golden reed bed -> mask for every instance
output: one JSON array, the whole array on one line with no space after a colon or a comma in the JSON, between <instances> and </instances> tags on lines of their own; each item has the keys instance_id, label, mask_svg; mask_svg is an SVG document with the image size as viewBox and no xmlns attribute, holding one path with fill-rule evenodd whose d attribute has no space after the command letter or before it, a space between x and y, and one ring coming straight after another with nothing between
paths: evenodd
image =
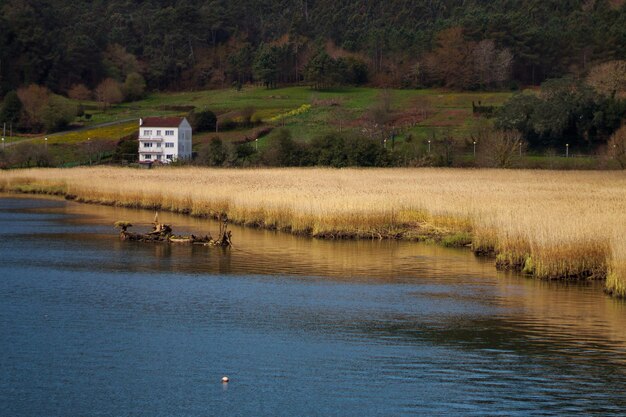
<instances>
[{"instance_id":1,"label":"golden reed bed","mask_svg":"<svg viewBox=\"0 0 626 417\"><path fill-rule=\"evenodd\" d=\"M51 192L73 196L82 201L185 212L195 215L211 216L224 211L235 222L324 237L396 237L422 239L469 235L476 251L496 254L499 267L521 270L545 279L606 279L608 292L626 297L626 174L622 172L580 172L513 170L409 169L261 169L239 170L167 167L149 170L123 168L97 167L69 169L39 169L8 171L0 173L0 188L6 191Z\"/></svg>"}]
</instances>

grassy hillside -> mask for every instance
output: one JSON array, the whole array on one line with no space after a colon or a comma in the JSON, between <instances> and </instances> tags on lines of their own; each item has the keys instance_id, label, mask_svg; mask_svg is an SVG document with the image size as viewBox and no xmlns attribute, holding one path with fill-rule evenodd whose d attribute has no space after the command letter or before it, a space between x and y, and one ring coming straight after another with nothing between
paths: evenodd
<instances>
[{"instance_id":1,"label":"grassy hillside","mask_svg":"<svg viewBox=\"0 0 626 417\"><path fill-rule=\"evenodd\" d=\"M388 125L396 130L400 141L409 134L424 142L434 134L448 133L458 137L469 136L469 132L476 122L472 114L472 102L480 102L484 105L501 105L511 94L506 92L474 93L463 93L440 90L384 90L369 88L346 88L324 91L316 91L306 87L290 87L269 90L261 87L247 87L239 91L231 89L176 93L165 93L153 94L144 100L115 106L103 111L94 103L82 103L92 118L76 120L76 130L56 134L39 136L29 139L35 143L44 143L44 136L48 136L48 148L53 157L67 162L75 159L79 162L86 162L84 151L80 155L71 151L77 147L86 147L88 143L100 143L102 148L110 148L121 138L135 132L139 117L166 115L186 115L190 108L212 110L218 115L219 125L226 125L229 121L238 121L244 108L252 112L252 119L258 123L255 127L221 131L217 134L225 141L240 141L255 137L255 132L264 127L284 126L292 132L295 139L306 142L317 136L337 130L350 130L362 132L374 123L371 119L372 110L385 105L388 109ZM194 135L194 144L196 148L216 136L215 132L196 133ZM270 136L259 139L259 147L263 147Z\"/></svg>"}]
</instances>

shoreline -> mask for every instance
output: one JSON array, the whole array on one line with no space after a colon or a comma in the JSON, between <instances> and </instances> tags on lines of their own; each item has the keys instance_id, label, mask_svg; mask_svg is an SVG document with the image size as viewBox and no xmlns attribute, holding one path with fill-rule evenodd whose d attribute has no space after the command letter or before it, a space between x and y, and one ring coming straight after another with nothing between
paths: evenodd
<instances>
[{"instance_id":1,"label":"shoreline","mask_svg":"<svg viewBox=\"0 0 626 417\"><path fill-rule=\"evenodd\" d=\"M302 213L285 204L272 207L265 201L253 200L248 208L226 197L190 194L162 193L151 195L144 193L138 194L131 189L123 189L127 184L121 184L112 192L89 183L88 178L81 178L81 185L71 179L62 180L33 178L25 174L0 182L0 190L14 194L48 195L82 203L173 212L199 218L215 219L224 214L228 216L230 223L259 229L274 230L319 239L383 239L428 242L448 247L467 247L476 255L494 259L495 267L500 270L510 270L536 279L570 281L602 281L606 283L605 292L614 297L622 298L626 296L624 278L610 243L604 240L565 241L564 245L541 248L524 236L513 236L504 240L502 232L495 227L482 225L468 216L454 215L450 213L432 213L427 210L410 207L372 210L365 212L355 203L345 203L334 212L324 209L314 213ZM253 171L203 170L195 170L228 178L229 183L221 187L237 188L240 175L254 175ZM144 172L123 171L123 168L82 169L90 175L103 172L118 174L130 173L142 177L149 175ZM191 170L166 169L160 170L159 174L175 173L183 177ZM265 175L283 174L279 169L256 172ZM347 174L341 171L322 170L324 174L338 176ZM312 170L293 170L286 173L310 175ZM280 184L281 200L288 193ZM357 170L347 170L349 175L362 173ZM154 178L150 178L148 184L154 184ZM265 190L254 190L262 195ZM44 173L55 170L40 170ZM280 181L288 182L289 178Z\"/></svg>"},{"instance_id":2,"label":"shoreline","mask_svg":"<svg viewBox=\"0 0 626 417\"><path fill-rule=\"evenodd\" d=\"M452 231L446 232L425 223L419 227L384 231L375 230L367 231L339 231L313 234L311 230L294 230L288 226L279 227L273 224L266 224L262 222L244 222L229 217L229 222L234 225L262 230L277 231L307 238L326 240L401 240L411 242L431 243L453 248L471 248L471 234L466 231ZM209 214L203 213L195 213L189 208L171 210L160 205L143 205L139 203L124 203L116 201L102 201L86 198L60 191L54 187L47 189L43 187L35 189L29 189L19 186L15 189L0 189L0 193L12 196L20 196L47 197L85 204L146 210L154 210L180 214L196 218L218 221L223 213L216 211ZM495 255L489 252L473 251L476 255L495 259Z\"/></svg>"}]
</instances>

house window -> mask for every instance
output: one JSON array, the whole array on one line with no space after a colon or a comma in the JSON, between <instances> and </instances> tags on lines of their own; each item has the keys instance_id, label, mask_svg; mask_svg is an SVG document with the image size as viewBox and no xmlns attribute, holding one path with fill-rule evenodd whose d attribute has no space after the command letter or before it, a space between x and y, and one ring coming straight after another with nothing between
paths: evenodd
<instances>
[{"instance_id":1,"label":"house window","mask_svg":"<svg viewBox=\"0 0 626 417\"><path fill-rule=\"evenodd\" d=\"M147 154L144 156L145 160L150 160L152 159L152 155L151 154Z\"/></svg>"},{"instance_id":2,"label":"house window","mask_svg":"<svg viewBox=\"0 0 626 417\"><path fill-rule=\"evenodd\" d=\"M174 131L172 130L166 130L165 133L166 136L172 136L174 135Z\"/></svg>"},{"instance_id":3,"label":"house window","mask_svg":"<svg viewBox=\"0 0 626 417\"><path fill-rule=\"evenodd\" d=\"M173 160L173 154L167 154L166 157L168 160Z\"/></svg>"},{"instance_id":4,"label":"house window","mask_svg":"<svg viewBox=\"0 0 626 417\"><path fill-rule=\"evenodd\" d=\"M160 160L158 161L162 160L162 155L158 155L156 156L157 160Z\"/></svg>"},{"instance_id":5,"label":"house window","mask_svg":"<svg viewBox=\"0 0 626 417\"><path fill-rule=\"evenodd\" d=\"M165 143L165 147L168 148L172 148L174 147L174 143Z\"/></svg>"},{"instance_id":6,"label":"house window","mask_svg":"<svg viewBox=\"0 0 626 417\"><path fill-rule=\"evenodd\" d=\"M151 130L144 130L144 136L151 136L152 132Z\"/></svg>"},{"instance_id":7,"label":"house window","mask_svg":"<svg viewBox=\"0 0 626 417\"><path fill-rule=\"evenodd\" d=\"M161 136L161 130L157 130L156 132L156 136Z\"/></svg>"},{"instance_id":8,"label":"house window","mask_svg":"<svg viewBox=\"0 0 626 417\"><path fill-rule=\"evenodd\" d=\"M157 149L158 148L161 148L162 146L162 145L160 142L156 144Z\"/></svg>"},{"instance_id":9,"label":"house window","mask_svg":"<svg viewBox=\"0 0 626 417\"><path fill-rule=\"evenodd\" d=\"M148 142L144 142L143 145L144 148L148 148L152 147L152 143Z\"/></svg>"}]
</instances>

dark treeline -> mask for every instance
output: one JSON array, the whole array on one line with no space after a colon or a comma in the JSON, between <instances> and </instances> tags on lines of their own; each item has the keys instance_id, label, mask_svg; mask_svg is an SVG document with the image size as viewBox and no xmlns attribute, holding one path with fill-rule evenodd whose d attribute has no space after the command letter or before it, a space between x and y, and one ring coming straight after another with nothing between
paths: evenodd
<instances>
[{"instance_id":1,"label":"dark treeline","mask_svg":"<svg viewBox=\"0 0 626 417\"><path fill-rule=\"evenodd\" d=\"M78 3L65 0L2 0L0 22L0 96L23 85L36 84L45 86L56 93L66 94L79 84L93 91L107 78L126 83L130 74L141 74L150 89L191 89L232 85L255 81L271 85L307 80L319 87L340 83L365 83L381 86L411 87L442 85L454 88L506 87L515 83L534 84L566 74L583 74L596 63L626 58L626 8L621 0L387 0L145 0L90 0Z\"/></svg>"}]
</instances>

